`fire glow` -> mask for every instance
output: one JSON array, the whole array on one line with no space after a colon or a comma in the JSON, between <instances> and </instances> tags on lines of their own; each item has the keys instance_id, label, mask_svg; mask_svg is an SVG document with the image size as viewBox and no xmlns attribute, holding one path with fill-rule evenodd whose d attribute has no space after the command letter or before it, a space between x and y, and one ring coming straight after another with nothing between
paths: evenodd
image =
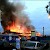
<instances>
[{"instance_id":1,"label":"fire glow","mask_svg":"<svg viewBox=\"0 0 50 50\"><path fill-rule=\"evenodd\" d=\"M8 26L7 25L6 30L10 30L12 32L24 33L31 33L31 30L27 29L24 25L16 24L14 22L10 25L12 26Z\"/></svg>"},{"instance_id":2,"label":"fire glow","mask_svg":"<svg viewBox=\"0 0 50 50\"><path fill-rule=\"evenodd\" d=\"M38 32L37 31L36 36L43 36Z\"/></svg>"},{"instance_id":3,"label":"fire glow","mask_svg":"<svg viewBox=\"0 0 50 50\"><path fill-rule=\"evenodd\" d=\"M48 15L48 19L50 19L50 15Z\"/></svg>"},{"instance_id":4,"label":"fire glow","mask_svg":"<svg viewBox=\"0 0 50 50\"><path fill-rule=\"evenodd\" d=\"M3 7L2 13L3 12L2 16L1 20L2 19L1 23L3 27L4 31L11 30L9 31L19 33L19 35L23 35L29 37L27 36L31 36L31 31L35 29L34 26L31 25L30 20L28 17L28 15L24 13L26 12L22 11L24 10L24 6L20 3L16 3L16 5L10 3L6 3L6 2L5 0L4 5L2 2L1 7ZM0 1L4 2L2 0ZM21 34L21 33L22 33L23 34Z\"/></svg>"}]
</instances>

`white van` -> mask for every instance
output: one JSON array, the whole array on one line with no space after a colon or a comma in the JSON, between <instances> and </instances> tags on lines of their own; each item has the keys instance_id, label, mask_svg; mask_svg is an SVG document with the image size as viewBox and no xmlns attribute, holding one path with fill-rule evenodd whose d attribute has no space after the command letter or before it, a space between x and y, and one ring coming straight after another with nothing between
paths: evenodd
<instances>
[{"instance_id":1,"label":"white van","mask_svg":"<svg viewBox=\"0 0 50 50\"><path fill-rule=\"evenodd\" d=\"M39 49L43 46L42 45L40 42L36 41L26 41L24 48L25 50L29 49L27 50L31 50L36 49L34 50Z\"/></svg>"}]
</instances>

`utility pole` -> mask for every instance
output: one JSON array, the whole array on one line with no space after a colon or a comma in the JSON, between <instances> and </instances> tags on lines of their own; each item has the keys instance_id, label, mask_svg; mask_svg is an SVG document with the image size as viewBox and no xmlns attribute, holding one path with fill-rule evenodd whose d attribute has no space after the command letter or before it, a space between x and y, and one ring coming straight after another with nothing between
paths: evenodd
<instances>
[{"instance_id":1,"label":"utility pole","mask_svg":"<svg viewBox=\"0 0 50 50\"><path fill-rule=\"evenodd\" d=\"M43 37L44 35L44 26L43 28Z\"/></svg>"},{"instance_id":2,"label":"utility pole","mask_svg":"<svg viewBox=\"0 0 50 50\"><path fill-rule=\"evenodd\" d=\"M2 11L0 9L0 23L1 21L1 17L2 13L1 15Z\"/></svg>"}]
</instances>

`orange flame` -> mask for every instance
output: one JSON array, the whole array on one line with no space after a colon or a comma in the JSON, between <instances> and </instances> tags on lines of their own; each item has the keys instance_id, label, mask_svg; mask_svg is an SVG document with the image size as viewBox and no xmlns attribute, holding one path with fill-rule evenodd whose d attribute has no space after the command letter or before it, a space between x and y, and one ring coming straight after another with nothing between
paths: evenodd
<instances>
[{"instance_id":1,"label":"orange flame","mask_svg":"<svg viewBox=\"0 0 50 50\"><path fill-rule=\"evenodd\" d=\"M31 30L27 29L26 26L20 24L16 24L13 22L11 26L7 26L6 29L6 30L10 30L12 32L24 33L31 33Z\"/></svg>"},{"instance_id":2,"label":"orange flame","mask_svg":"<svg viewBox=\"0 0 50 50\"><path fill-rule=\"evenodd\" d=\"M36 36L43 36L38 32L37 34L36 32Z\"/></svg>"}]
</instances>

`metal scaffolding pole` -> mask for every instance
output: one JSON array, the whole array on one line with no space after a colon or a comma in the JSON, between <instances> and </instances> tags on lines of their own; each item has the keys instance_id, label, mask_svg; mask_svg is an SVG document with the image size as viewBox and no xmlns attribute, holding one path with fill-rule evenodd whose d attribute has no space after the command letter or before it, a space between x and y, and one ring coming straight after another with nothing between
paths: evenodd
<instances>
[{"instance_id":1,"label":"metal scaffolding pole","mask_svg":"<svg viewBox=\"0 0 50 50\"><path fill-rule=\"evenodd\" d=\"M43 28L43 37L44 35L44 26Z\"/></svg>"}]
</instances>

